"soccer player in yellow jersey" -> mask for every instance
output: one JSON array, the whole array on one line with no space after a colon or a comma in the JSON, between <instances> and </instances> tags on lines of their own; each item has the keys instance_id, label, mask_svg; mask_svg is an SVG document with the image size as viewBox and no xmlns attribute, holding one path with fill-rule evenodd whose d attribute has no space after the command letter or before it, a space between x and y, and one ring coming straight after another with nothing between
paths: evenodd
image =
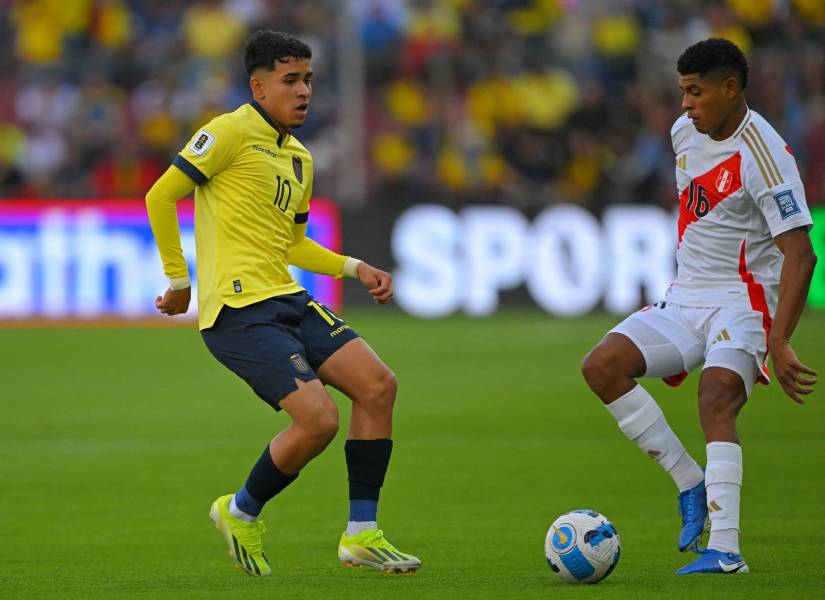
<instances>
[{"instance_id":1,"label":"soccer player in yellow jersey","mask_svg":"<svg viewBox=\"0 0 825 600\"><path fill-rule=\"evenodd\" d=\"M324 385L331 385L348 396L353 404L345 450L349 483L350 512L348 525L338 545L340 562L392 571L415 571L422 561L391 546L377 526L377 503L390 458L392 413L397 386L394 374L345 322L310 296L289 276L288 264L317 273L357 278L378 303L388 303L394 294L390 274L351 257L340 256L306 237L313 175L312 155L292 134L306 119L312 93L311 48L290 35L266 30L251 35L244 50L253 101L210 121L191 139L146 196L149 217L170 286L155 305L166 316L186 313L190 300L190 281L182 252L175 203L195 189L199 327L207 347L218 360L246 381L263 401L288 414L293 422L269 442L239 492L216 498L209 515L224 536L236 565L252 576L270 575L271 567L262 549L263 524L258 518L264 504L295 480L303 467L329 444L338 431L338 411Z\"/></svg>"}]
</instances>

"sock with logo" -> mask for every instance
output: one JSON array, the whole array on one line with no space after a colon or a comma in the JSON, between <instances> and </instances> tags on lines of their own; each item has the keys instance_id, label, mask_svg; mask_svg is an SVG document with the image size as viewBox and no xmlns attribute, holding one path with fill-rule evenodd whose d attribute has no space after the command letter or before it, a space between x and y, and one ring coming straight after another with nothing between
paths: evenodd
<instances>
[{"instance_id":1,"label":"sock with logo","mask_svg":"<svg viewBox=\"0 0 825 600\"><path fill-rule=\"evenodd\" d=\"M392 439L377 439L375 440L347 440L345 444L345 453L348 473L350 508L346 535L353 535L362 531L377 528L377 509L380 491L384 481L392 450Z\"/></svg>"},{"instance_id":2,"label":"sock with logo","mask_svg":"<svg viewBox=\"0 0 825 600\"><path fill-rule=\"evenodd\" d=\"M229 510L234 517L248 521L255 521L266 503L290 484L297 478L298 474L285 474L273 463L268 444L251 470L246 482L240 491L236 493L230 503Z\"/></svg>"},{"instance_id":3,"label":"sock with logo","mask_svg":"<svg viewBox=\"0 0 825 600\"><path fill-rule=\"evenodd\" d=\"M737 444L728 442L712 442L707 445L707 464L705 476L708 509L711 526L708 548L725 552L739 553L739 533L740 499L743 468L741 447Z\"/></svg>"},{"instance_id":4,"label":"sock with logo","mask_svg":"<svg viewBox=\"0 0 825 600\"><path fill-rule=\"evenodd\" d=\"M681 492L692 488L702 482L704 475L696 461L692 459L666 421L663 412L649 393L640 385L636 385L633 389L611 403L605 406L617 422L623 433L666 470L671 476Z\"/></svg>"}]
</instances>

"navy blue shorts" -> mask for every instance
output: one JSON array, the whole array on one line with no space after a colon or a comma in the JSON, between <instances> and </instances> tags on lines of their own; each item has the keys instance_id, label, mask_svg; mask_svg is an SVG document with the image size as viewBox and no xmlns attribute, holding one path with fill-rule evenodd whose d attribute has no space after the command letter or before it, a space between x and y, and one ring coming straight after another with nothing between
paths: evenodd
<instances>
[{"instance_id":1,"label":"navy blue shorts","mask_svg":"<svg viewBox=\"0 0 825 600\"><path fill-rule=\"evenodd\" d=\"M359 336L353 329L326 307L316 302L305 291L292 294L277 296L240 308L223 306L214 325L201 332L206 345L210 351L221 363L247 382L257 395L278 411L280 399L297 389L295 379L310 381L318 378L316 371L328 358L345 344Z\"/></svg>"}]
</instances>

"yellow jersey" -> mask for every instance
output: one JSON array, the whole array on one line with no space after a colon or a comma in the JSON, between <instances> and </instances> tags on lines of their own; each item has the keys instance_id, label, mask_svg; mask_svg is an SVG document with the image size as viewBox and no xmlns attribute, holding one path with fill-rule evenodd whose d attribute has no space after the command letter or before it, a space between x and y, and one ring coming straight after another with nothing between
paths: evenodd
<instances>
[{"instance_id":1,"label":"yellow jersey","mask_svg":"<svg viewBox=\"0 0 825 600\"><path fill-rule=\"evenodd\" d=\"M166 274L170 279L187 276L173 203L192 189L182 191L179 182L172 197L161 192L172 187L167 183L182 180L179 174L169 173L173 168L182 172L195 184L195 231L198 287L199 329L205 329L213 325L223 305L239 308L274 296L302 291L288 272L289 263L341 278L345 257L321 247L305 237L313 177L313 163L309 151L291 134L279 133L275 123L255 101L215 118L198 131L174 160L173 165L147 195L147 208Z\"/></svg>"}]
</instances>

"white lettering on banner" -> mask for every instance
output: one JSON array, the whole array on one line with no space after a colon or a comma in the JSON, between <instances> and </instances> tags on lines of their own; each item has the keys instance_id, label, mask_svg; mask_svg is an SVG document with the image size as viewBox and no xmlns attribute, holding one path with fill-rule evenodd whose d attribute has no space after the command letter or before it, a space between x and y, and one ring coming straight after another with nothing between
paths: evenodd
<instances>
[{"instance_id":1,"label":"white lettering on banner","mask_svg":"<svg viewBox=\"0 0 825 600\"><path fill-rule=\"evenodd\" d=\"M18 200L0 201L0 320L39 317L57 318L76 317L91 319L106 315L130 318L159 315L153 302L168 286L142 200L95 201L79 199L71 202ZM319 243L337 250L340 234L337 207L324 198L314 201L314 218L309 225L308 235ZM193 284L192 297L197 298L197 272L195 260L194 207L189 200L178 206L181 244ZM335 306L339 301L341 281L295 269L295 279L321 302ZM194 300L184 319L193 320L198 316Z\"/></svg>"},{"instance_id":2,"label":"white lettering on banner","mask_svg":"<svg viewBox=\"0 0 825 600\"><path fill-rule=\"evenodd\" d=\"M404 290L395 296L400 306L412 314L424 317L436 317L449 314L462 307L464 293L460 273L463 266L463 258L459 253L461 242L460 238L461 222L458 216L448 208L437 205L420 205L409 209L399 217L395 224L392 239L393 252L399 267L394 276L396 290Z\"/></svg>"},{"instance_id":3,"label":"white lettering on banner","mask_svg":"<svg viewBox=\"0 0 825 600\"><path fill-rule=\"evenodd\" d=\"M614 313L627 313L637 308L640 287L644 287L648 298L657 301L675 277L674 264L675 258L676 230L672 216L659 208L643 206L610 207L604 212L603 223L608 252L605 257L610 261L605 266L608 277L604 300L605 309Z\"/></svg>"},{"instance_id":4,"label":"white lettering on banner","mask_svg":"<svg viewBox=\"0 0 825 600\"><path fill-rule=\"evenodd\" d=\"M125 233L105 232L103 218L95 211L89 211L78 215L75 253L78 259L78 270L77 277L78 287L76 312L81 316L93 317L105 312L105 281L107 271L111 271L116 286L120 292L114 296L116 312L129 316L134 316L142 312L141 278L134 275L141 272L141 250L139 242L135 237Z\"/></svg>"},{"instance_id":5,"label":"white lettering on banner","mask_svg":"<svg viewBox=\"0 0 825 600\"><path fill-rule=\"evenodd\" d=\"M68 276L67 261L69 254L66 232L65 218L60 210L45 212L42 222L42 230L38 240L38 249L42 258L43 292L42 300L44 314L50 317L58 317L64 315L68 312Z\"/></svg>"},{"instance_id":6,"label":"white lettering on banner","mask_svg":"<svg viewBox=\"0 0 825 600\"><path fill-rule=\"evenodd\" d=\"M599 302L602 290L602 274L601 263L603 256L599 224L589 212L574 205L558 205L546 209L535 220L532 232L525 230L521 238L533 250L523 275L527 280L528 290L540 306L552 314L571 316L582 314L595 308Z\"/></svg>"},{"instance_id":7,"label":"white lettering on banner","mask_svg":"<svg viewBox=\"0 0 825 600\"><path fill-rule=\"evenodd\" d=\"M464 257L467 268L461 270L464 280L461 286L466 292L464 307L467 313L473 315L486 315L495 311L498 305L498 290L517 287L522 281L522 274L525 257L522 237L529 224L522 214L507 207L472 207L462 211L463 233L465 248Z\"/></svg>"},{"instance_id":8,"label":"white lettering on banner","mask_svg":"<svg viewBox=\"0 0 825 600\"><path fill-rule=\"evenodd\" d=\"M601 225L589 212L575 205L557 205L547 208L530 224L516 208L502 206L466 208L458 214L440 205L419 205L404 212L396 222L392 236L392 245L397 267L395 274L397 300L403 309L416 316L439 317L461 310L473 315L487 315L497 310L500 292L524 284L533 299L549 313L565 316L583 314L602 303L609 311L622 314L637 309L642 291L646 302L659 300L675 274L675 216L655 207L637 206L612 207L606 211Z\"/></svg>"},{"instance_id":9,"label":"white lettering on banner","mask_svg":"<svg viewBox=\"0 0 825 600\"><path fill-rule=\"evenodd\" d=\"M25 315L31 308L34 291L33 272L29 267L32 257L32 253L25 236L7 236L0 239L0 314L7 314L15 316Z\"/></svg>"},{"instance_id":10,"label":"white lettering on banner","mask_svg":"<svg viewBox=\"0 0 825 600\"><path fill-rule=\"evenodd\" d=\"M87 318L94 318L106 313L133 317L155 313L153 298L168 286L153 240L127 230L114 231L105 226L104 215L93 209L70 216L64 211L56 209L44 213L36 228L30 232L0 235L0 316L20 318L42 315L54 318L76 315ZM188 229L181 231L182 248L188 264L194 265L194 231ZM190 310L194 318L196 311L193 305ZM193 298L198 289L193 285Z\"/></svg>"}]
</instances>

